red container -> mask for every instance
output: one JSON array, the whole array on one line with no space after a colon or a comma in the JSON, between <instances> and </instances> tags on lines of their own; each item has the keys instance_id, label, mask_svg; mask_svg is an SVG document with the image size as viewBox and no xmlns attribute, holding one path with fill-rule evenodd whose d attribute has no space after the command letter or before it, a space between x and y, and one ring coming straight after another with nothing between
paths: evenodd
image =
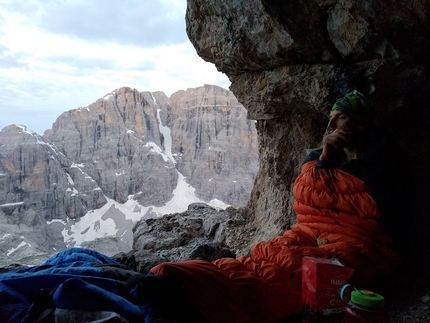
<instances>
[{"instance_id":1,"label":"red container","mask_svg":"<svg viewBox=\"0 0 430 323\"><path fill-rule=\"evenodd\" d=\"M352 286L353 285L345 284L340 291L340 298L346 303L345 309L344 323L368 323L372 322L383 323L391 323L391 319L389 315L385 310L385 301L382 295L369 291L363 290L359 290ZM350 299L347 303L345 300L344 292L348 287L352 287L354 289L350 295Z\"/></svg>"}]
</instances>

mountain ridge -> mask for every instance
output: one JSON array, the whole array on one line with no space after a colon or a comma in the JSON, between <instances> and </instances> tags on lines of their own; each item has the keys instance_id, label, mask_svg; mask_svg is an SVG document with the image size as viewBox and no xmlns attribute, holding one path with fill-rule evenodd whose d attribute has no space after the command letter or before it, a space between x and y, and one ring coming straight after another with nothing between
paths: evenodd
<instances>
[{"instance_id":1,"label":"mountain ridge","mask_svg":"<svg viewBox=\"0 0 430 323\"><path fill-rule=\"evenodd\" d=\"M189 203L205 202L217 207L242 206L247 202L258 166L256 133L254 122L246 119L246 111L229 91L216 86L206 85L198 88L175 92L169 99L163 92L142 92L126 87L114 90L92 104L62 113L50 129L41 136L22 126L7 126L0 133L0 219L9 229L0 231L0 254L4 259L19 253L18 245L33 246L33 250L56 251L67 247L81 245L90 238L115 237L127 246L132 244L131 228L134 222L143 217L159 216L166 212L183 212ZM17 226L28 225L28 231L38 230L44 241L41 245L35 237L30 242L20 236ZM85 220L91 212L101 209L105 211L92 221ZM32 253L22 251L27 258ZM14 232L10 237L7 232Z\"/></svg>"}]
</instances>

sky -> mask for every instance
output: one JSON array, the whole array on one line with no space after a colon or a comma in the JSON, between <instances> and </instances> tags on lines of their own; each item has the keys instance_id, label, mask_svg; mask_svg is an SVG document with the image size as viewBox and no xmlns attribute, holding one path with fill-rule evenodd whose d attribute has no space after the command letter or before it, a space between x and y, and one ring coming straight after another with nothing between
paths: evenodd
<instances>
[{"instance_id":1,"label":"sky","mask_svg":"<svg viewBox=\"0 0 430 323\"><path fill-rule=\"evenodd\" d=\"M187 36L185 24L186 0L0 0L0 98L0 130L11 124L20 124L42 135L45 130L50 129L60 113L89 104L118 88L126 86L142 91L162 91L168 96L177 91L212 84L228 89L230 83L226 75L217 71L215 66L199 57Z\"/></svg>"}]
</instances>

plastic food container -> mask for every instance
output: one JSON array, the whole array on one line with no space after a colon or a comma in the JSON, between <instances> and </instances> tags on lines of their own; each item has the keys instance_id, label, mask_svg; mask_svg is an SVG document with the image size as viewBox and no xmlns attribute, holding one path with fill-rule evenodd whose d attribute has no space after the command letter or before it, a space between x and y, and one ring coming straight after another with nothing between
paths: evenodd
<instances>
[{"instance_id":1,"label":"plastic food container","mask_svg":"<svg viewBox=\"0 0 430 323\"><path fill-rule=\"evenodd\" d=\"M349 284L345 284L339 292L340 297L346 305L345 308L344 323L368 323L372 322L385 323L391 323L391 319L385 308L385 300L383 296L374 292L365 290L360 290ZM353 289L348 300L346 299L345 290Z\"/></svg>"}]
</instances>

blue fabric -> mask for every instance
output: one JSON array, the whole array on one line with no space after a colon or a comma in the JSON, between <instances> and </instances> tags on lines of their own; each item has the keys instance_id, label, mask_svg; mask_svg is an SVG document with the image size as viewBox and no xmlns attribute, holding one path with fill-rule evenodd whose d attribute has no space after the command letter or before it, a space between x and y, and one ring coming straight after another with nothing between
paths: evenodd
<instances>
[{"instance_id":1,"label":"blue fabric","mask_svg":"<svg viewBox=\"0 0 430 323\"><path fill-rule=\"evenodd\" d=\"M70 248L58 253L47 260L44 264L47 265L57 265L61 263L69 263L78 261L99 263L106 264L117 264L117 262L110 258L96 251L88 249L78 248Z\"/></svg>"},{"instance_id":2,"label":"blue fabric","mask_svg":"<svg viewBox=\"0 0 430 323\"><path fill-rule=\"evenodd\" d=\"M115 266L119 264L112 259L95 251L81 248L71 248L57 254L49 259L42 265L9 272L0 275L0 304L1 322L14 323L27 322L28 312L34 301L40 289L52 289L51 293L52 299L56 308L85 310L92 311L115 311L130 322L150 322L151 318L146 319L148 309L145 308L145 304L136 305L118 295L120 281L103 276L103 265L110 265Z\"/></svg>"},{"instance_id":3,"label":"blue fabric","mask_svg":"<svg viewBox=\"0 0 430 323\"><path fill-rule=\"evenodd\" d=\"M67 280L53 291L53 300L57 308L70 309L77 309L91 311L103 311L109 310L119 314L125 318L129 322L145 322L145 312L144 308L137 306L125 299L113 293L106 292L107 288L102 288L93 284L88 283L81 279L72 278Z\"/></svg>"}]
</instances>

